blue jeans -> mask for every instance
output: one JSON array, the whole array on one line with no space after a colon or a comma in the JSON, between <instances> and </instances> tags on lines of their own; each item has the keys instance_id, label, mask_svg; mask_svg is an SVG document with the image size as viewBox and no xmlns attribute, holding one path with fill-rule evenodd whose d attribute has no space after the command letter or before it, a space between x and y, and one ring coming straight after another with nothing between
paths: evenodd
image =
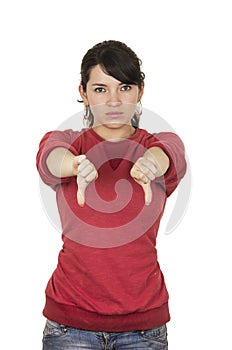
<instances>
[{"instance_id":1,"label":"blue jeans","mask_svg":"<svg viewBox=\"0 0 232 350\"><path fill-rule=\"evenodd\" d=\"M49 320L47 320L44 331L43 338L43 350L77 350L81 349L92 350L162 350L168 350L167 333L166 325L159 327L143 331L122 332L118 333L110 332L103 332L87 331L65 326Z\"/></svg>"}]
</instances>

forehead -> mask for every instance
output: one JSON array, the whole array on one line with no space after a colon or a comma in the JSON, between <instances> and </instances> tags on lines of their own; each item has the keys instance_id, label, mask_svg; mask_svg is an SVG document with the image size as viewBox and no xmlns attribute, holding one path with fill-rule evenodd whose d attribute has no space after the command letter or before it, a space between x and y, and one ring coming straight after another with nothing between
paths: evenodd
<instances>
[{"instance_id":1,"label":"forehead","mask_svg":"<svg viewBox=\"0 0 232 350\"><path fill-rule=\"evenodd\" d=\"M89 79L89 83L93 84L94 83L103 83L107 85L112 84L121 84L121 82L113 77L105 73L102 69L100 65L96 65L91 69Z\"/></svg>"}]
</instances>

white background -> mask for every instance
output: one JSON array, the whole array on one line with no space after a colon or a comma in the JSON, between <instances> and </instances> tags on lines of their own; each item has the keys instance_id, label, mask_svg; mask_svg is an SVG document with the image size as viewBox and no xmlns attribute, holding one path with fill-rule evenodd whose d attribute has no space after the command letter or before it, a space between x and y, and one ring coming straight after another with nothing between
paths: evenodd
<instances>
[{"instance_id":1,"label":"white background","mask_svg":"<svg viewBox=\"0 0 232 350\"><path fill-rule=\"evenodd\" d=\"M87 49L100 41L107 39L121 40L128 44L143 61L143 69L146 75L146 89L142 105L155 112L171 124L185 143L192 170L192 196L186 213L181 223L171 235L165 235L165 220L162 225L158 242L160 259L170 294L170 307L172 318L169 327L169 350L229 349L231 329L231 232L231 165L232 69L231 33L232 29L230 1L199 0L191 1L104 1L44 0L36 1L28 0L1 2L0 8L1 62L0 68L1 148L1 299L1 341L6 349L40 350L44 319L41 314L44 303L44 291L47 281L56 265L58 251L61 247L60 237L46 216L41 204L35 160L39 142L45 132L54 129L73 114L82 110L82 105L77 104L80 62Z\"/></svg>"}]
</instances>

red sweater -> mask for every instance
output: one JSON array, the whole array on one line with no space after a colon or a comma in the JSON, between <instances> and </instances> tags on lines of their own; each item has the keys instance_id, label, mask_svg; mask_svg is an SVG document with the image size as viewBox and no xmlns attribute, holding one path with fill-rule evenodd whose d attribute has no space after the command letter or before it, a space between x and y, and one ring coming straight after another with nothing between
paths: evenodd
<instances>
[{"instance_id":1,"label":"red sweater","mask_svg":"<svg viewBox=\"0 0 232 350\"><path fill-rule=\"evenodd\" d=\"M81 132L69 130L47 133L42 139L37 156L37 167L43 181L56 191L58 209L61 217L63 246L60 252L57 266L46 288L46 304L43 312L44 316L61 324L86 330L116 332L149 329L169 322L168 295L163 275L157 260L156 238L167 197L174 191L186 170L183 144L177 135L170 133L151 134L144 130L138 128L135 134L128 139L117 142L105 141L90 128ZM95 166L98 172L98 179L87 187L85 207L78 206L76 197L77 189L76 177L57 178L48 171L45 160L52 149L60 146L66 147L75 155L84 154ZM146 150L154 146L160 146L170 158L170 167L164 176L155 179L152 183L153 200L149 206L144 206L144 194L142 188L130 177L130 170L137 159L143 155Z\"/></svg>"}]
</instances>

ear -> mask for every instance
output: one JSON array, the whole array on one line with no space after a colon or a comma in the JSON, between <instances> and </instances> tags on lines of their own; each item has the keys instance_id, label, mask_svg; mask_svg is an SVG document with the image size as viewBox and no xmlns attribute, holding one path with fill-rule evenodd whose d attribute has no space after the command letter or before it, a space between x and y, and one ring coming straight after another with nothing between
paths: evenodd
<instances>
[{"instance_id":1,"label":"ear","mask_svg":"<svg viewBox=\"0 0 232 350\"><path fill-rule=\"evenodd\" d=\"M87 106L89 105L87 97L87 95L86 90L85 92L82 85L79 85L79 92L83 101L86 107Z\"/></svg>"},{"instance_id":2,"label":"ear","mask_svg":"<svg viewBox=\"0 0 232 350\"><path fill-rule=\"evenodd\" d=\"M144 91L144 83L143 81L140 90L139 88L138 99L138 103L140 101L143 95Z\"/></svg>"}]
</instances>

